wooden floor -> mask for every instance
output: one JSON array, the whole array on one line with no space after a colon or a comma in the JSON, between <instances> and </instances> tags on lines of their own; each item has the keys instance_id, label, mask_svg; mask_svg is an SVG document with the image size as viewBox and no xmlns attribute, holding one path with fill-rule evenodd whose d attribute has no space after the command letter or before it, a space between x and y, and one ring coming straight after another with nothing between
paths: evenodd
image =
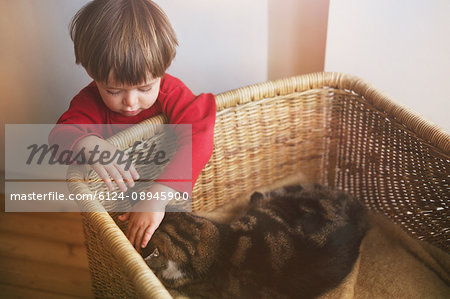
<instances>
[{"instance_id":1,"label":"wooden floor","mask_svg":"<svg viewBox=\"0 0 450 299\"><path fill-rule=\"evenodd\" d=\"M0 298L93 298L91 287L91 281L85 247L80 213L8 213L0 212Z\"/></svg>"}]
</instances>

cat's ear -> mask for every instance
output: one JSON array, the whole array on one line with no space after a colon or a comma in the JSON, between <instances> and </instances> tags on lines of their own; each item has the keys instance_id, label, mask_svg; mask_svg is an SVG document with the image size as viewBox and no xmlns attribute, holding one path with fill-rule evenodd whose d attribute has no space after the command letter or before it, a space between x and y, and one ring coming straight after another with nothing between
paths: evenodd
<instances>
[{"instance_id":1,"label":"cat's ear","mask_svg":"<svg viewBox=\"0 0 450 299\"><path fill-rule=\"evenodd\" d=\"M154 257L158 257L159 255L159 253L158 248L155 248L153 252L151 254L144 258L145 261L147 261Z\"/></svg>"},{"instance_id":2,"label":"cat's ear","mask_svg":"<svg viewBox=\"0 0 450 299\"><path fill-rule=\"evenodd\" d=\"M327 187L324 186L320 184L316 183L314 183L313 188L315 190L321 191L323 190L327 190Z\"/></svg>"},{"instance_id":3,"label":"cat's ear","mask_svg":"<svg viewBox=\"0 0 450 299\"><path fill-rule=\"evenodd\" d=\"M250 202L252 205L256 205L262 202L264 198L264 195L262 193L258 192L254 192L251 196L250 198Z\"/></svg>"},{"instance_id":4,"label":"cat's ear","mask_svg":"<svg viewBox=\"0 0 450 299\"><path fill-rule=\"evenodd\" d=\"M302 185L298 184L294 185L289 185L284 187L284 191L287 193L297 193L303 191L303 189L304 189Z\"/></svg>"}]
</instances>

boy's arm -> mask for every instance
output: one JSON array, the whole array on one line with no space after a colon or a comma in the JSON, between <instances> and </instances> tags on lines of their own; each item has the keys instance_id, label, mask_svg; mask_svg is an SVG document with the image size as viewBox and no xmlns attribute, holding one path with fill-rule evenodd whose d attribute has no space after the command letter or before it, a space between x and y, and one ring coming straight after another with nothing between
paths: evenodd
<instances>
[{"instance_id":1,"label":"boy's arm","mask_svg":"<svg viewBox=\"0 0 450 299\"><path fill-rule=\"evenodd\" d=\"M178 148L174 156L156 181L158 182L151 186L150 192L159 192L163 191L168 192L186 192L191 195L193 187L199 175L211 156L213 149L213 140L216 111L215 97L211 94L202 94L198 96L194 96L190 90L184 87L178 87L163 98L162 105L163 113L168 117L171 124L188 124L192 125L192 135L182 128L176 131ZM159 212L144 212L126 213L118 217L121 221L129 220L126 234L128 238L137 251L147 246L147 244L163 219L165 206L164 202L159 201ZM192 167L190 175L190 180L186 182L179 182L187 179L185 176L186 155L192 156ZM143 202L136 204L135 208L139 208L146 204L151 205L152 203ZM192 138L192 142L185 139Z\"/></svg>"},{"instance_id":2,"label":"boy's arm","mask_svg":"<svg viewBox=\"0 0 450 299\"><path fill-rule=\"evenodd\" d=\"M175 127L177 138L177 151L157 181L179 191L191 193L196 181L202 170L211 157L213 150L213 141L216 112L216 105L214 95L210 94L202 94L198 96L194 96L190 90L185 86L181 86L171 91L162 101L162 111L169 119L170 124L190 124L192 129L192 134L182 127ZM191 173L186 178L186 164L187 156L190 156L192 163ZM187 183L176 181L190 179ZM192 137L192 140L185 140Z\"/></svg>"},{"instance_id":3,"label":"boy's arm","mask_svg":"<svg viewBox=\"0 0 450 299\"><path fill-rule=\"evenodd\" d=\"M58 145L60 151L68 150L72 150L75 144L83 138L89 136L96 136L102 139L104 133L100 124L105 124L105 114L102 106L96 96L94 87L90 84L74 97L70 104L69 108L58 120L48 137L49 145Z\"/></svg>"},{"instance_id":4,"label":"boy's arm","mask_svg":"<svg viewBox=\"0 0 450 299\"><path fill-rule=\"evenodd\" d=\"M99 98L98 91L95 85L91 84L82 90L71 102L69 108L58 120L57 124L50 133L48 139L50 146L57 145L58 149L56 156L65 151L70 151L75 158L79 152L83 150L85 159L98 160L100 153L109 152L113 156L119 150L102 138L111 134L105 125L106 121L106 109ZM106 184L110 190L114 189L111 178L115 181L120 190L126 191L125 181L131 188L134 184L134 180L139 178L138 174L133 165L128 168L122 163L118 163L117 159L108 163L96 162L90 165ZM96 156L91 157L91 152L96 149Z\"/></svg>"}]
</instances>

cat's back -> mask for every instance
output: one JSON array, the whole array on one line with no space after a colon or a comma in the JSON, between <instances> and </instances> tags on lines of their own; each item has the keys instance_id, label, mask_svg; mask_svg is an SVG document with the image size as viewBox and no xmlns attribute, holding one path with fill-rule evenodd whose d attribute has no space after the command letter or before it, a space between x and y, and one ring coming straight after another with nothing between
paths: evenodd
<instances>
[{"instance_id":1,"label":"cat's back","mask_svg":"<svg viewBox=\"0 0 450 299\"><path fill-rule=\"evenodd\" d=\"M360 243L367 228L364 206L349 194L318 186L306 191L299 185L292 185L265 194L257 193L252 195L250 208L246 214L230 225L235 233L235 239L229 243L229 251L235 253L231 261L236 275L244 277L243 283L255 288L255 293L264 291L258 285L264 285L272 290L277 290L281 296L294 297L299 294L303 297L313 297L337 285L351 270L358 256Z\"/></svg>"}]
</instances>

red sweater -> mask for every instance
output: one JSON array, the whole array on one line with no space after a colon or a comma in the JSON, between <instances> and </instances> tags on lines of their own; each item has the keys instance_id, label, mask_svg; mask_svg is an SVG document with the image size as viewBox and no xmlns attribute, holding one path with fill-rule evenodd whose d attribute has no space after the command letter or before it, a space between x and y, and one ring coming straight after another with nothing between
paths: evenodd
<instances>
[{"instance_id":1,"label":"red sweater","mask_svg":"<svg viewBox=\"0 0 450 299\"><path fill-rule=\"evenodd\" d=\"M192 124L192 153L189 143L189 148L178 148L177 152L157 181L166 185L176 190L190 193L201 171L211 157L213 146L213 139L216 109L215 100L213 94L202 94L196 96L178 79L167 74L161 80L159 95L155 104L137 115L128 117L109 110L103 102L95 82L93 82L80 91L72 100L68 110L58 119L57 124L107 124L102 126L55 126L49 137L49 144L59 144L60 150L71 149L78 140L89 135L95 135L101 138L106 138L116 133L112 125L121 124L135 124L162 113L168 117L170 124ZM184 167L187 153L192 154L192 176L187 182L185 177L180 177L180 167Z\"/></svg>"}]
</instances>

